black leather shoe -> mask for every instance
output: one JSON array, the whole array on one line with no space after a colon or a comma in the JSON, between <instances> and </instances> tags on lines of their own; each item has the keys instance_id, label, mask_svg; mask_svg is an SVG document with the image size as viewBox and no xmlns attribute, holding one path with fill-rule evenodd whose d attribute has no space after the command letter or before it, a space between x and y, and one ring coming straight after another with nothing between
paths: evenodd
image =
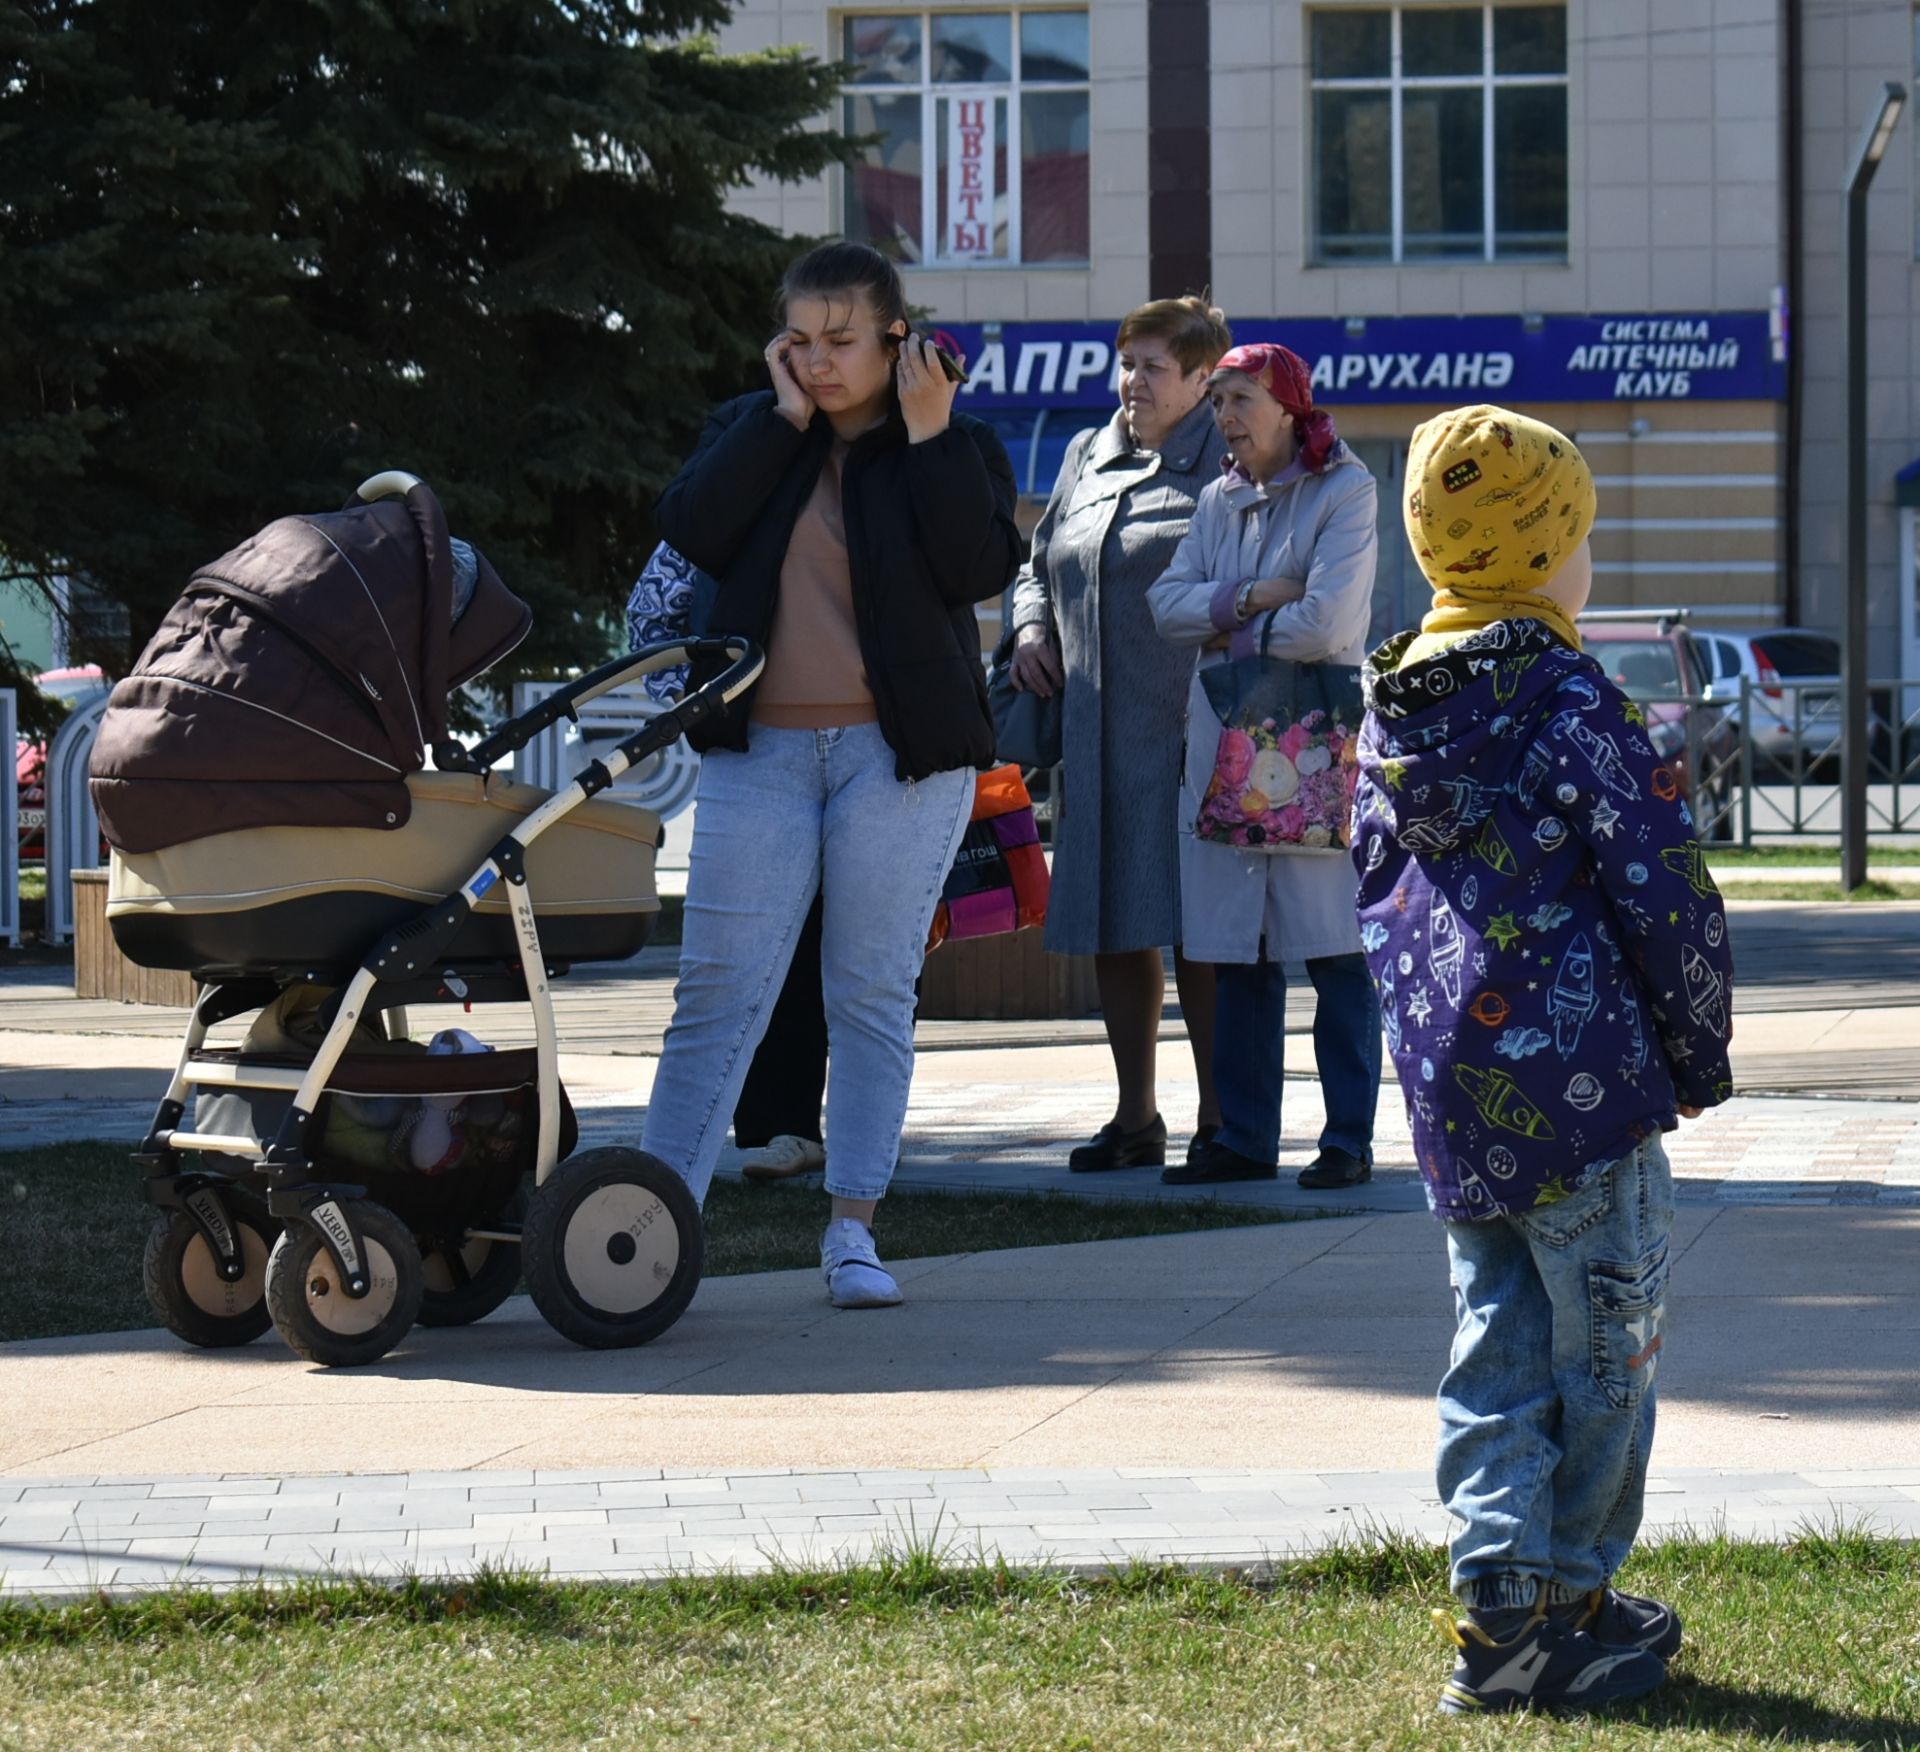
<instances>
[{"instance_id":1,"label":"black leather shoe","mask_svg":"<svg viewBox=\"0 0 1920 1752\"><path fill-rule=\"evenodd\" d=\"M1277 1166L1246 1157L1220 1143L1216 1137L1190 1151L1187 1162L1165 1169L1160 1178L1165 1185L1201 1185L1277 1178Z\"/></svg>"},{"instance_id":2,"label":"black leather shoe","mask_svg":"<svg viewBox=\"0 0 1920 1752\"><path fill-rule=\"evenodd\" d=\"M1220 1129L1218 1124L1201 1124L1196 1127L1187 1147L1186 1158L1189 1162L1194 1160L1197 1152L1214 1141Z\"/></svg>"},{"instance_id":3,"label":"black leather shoe","mask_svg":"<svg viewBox=\"0 0 1920 1752\"><path fill-rule=\"evenodd\" d=\"M1372 1172L1371 1161L1336 1147L1323 1148L1315 1162L1301 1171L1296 1182L1303 1189L1334 1189L1351 1187L1370 1180Z\"/></svg>"},{"instance_id":4,"label":"black leather shoe","mask_svg":"<svg viewBox=\"0 0 1920 1752\"><path fill-rule=\"evenodd\" d=\"M1151 1122L1133 1132L1123 1132L1114 1121L1104 1125L1090 1142L1077 1147L1071 1152L1068 1165L1071 1172L1086 1173L1165 1164L1168 1132L1162 1117L1157 1113Z\"/></svg>"}]
</instances>

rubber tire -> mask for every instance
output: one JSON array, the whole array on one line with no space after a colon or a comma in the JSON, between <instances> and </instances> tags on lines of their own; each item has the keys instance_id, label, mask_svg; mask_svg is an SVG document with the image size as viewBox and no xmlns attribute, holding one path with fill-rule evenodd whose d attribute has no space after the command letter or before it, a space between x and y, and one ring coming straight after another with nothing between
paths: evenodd
<instances>
[{"instance_id":1,"label":"rubber tire","mask_svg":"<svg viewBox=\"0 0 1920 1752\"><path fill-rule=\"evenodd\" d=\"M200 1348L231 1348L254 1342L273 1325L266 1297L266 1269L274 1237L250 1219L234 1216L235 1229L252 1235L261 1246L258 1274L249 1273L234 1287L237 1299L251 1291L251 1298L232 1313L219 1313L203 1307L188 1290L184 1274L187 1255L196 1242L207 1257L205 1264L210 1270L213 1255L198 1227L183 1211L162 1214L150 1229L143 1252L142 1279L147 1300L162 1323L179 1338Z\"/></svg>"},{"instance_id":2,"label":"rubber tire","mask_svg":"<svg viewBox=\"0 0 1920 1752\"><path fill-rule=\"evenodd\" d=\"M266 1293L275 1328L293 1351L307 1361L325 1367L358 1366L377 1360L395 1347L417 1323L423 1287L423 1271L417 1241L407 1226L386 1207L367 1200L352 1200L348 1206L371 1255L374 1245L385 1251L392 1265L394 1286L388 1307L365 1332L339 1332L325 1325L314 1312L305 1289L311 1275L318 1270L330 1274L337 1270L317 1229L304 1220L290 1225L277 1241L268 1262Z\"/></svg>"},{"instance_id":3,"label":"rubber tire","mask_svg":"<svg viewBox=\"0 0 1920 1752\"><path fill-rule=\"evenodd\" d=\"M647 1343L669 1329L687 1309L698 1287L704 1260L704 1226L700 1209L683 1179L662 1161L639 1150L615 1146L588 1151L564 1163L532 1194L523 1231L522 1266L533 1301L550 1326L574 1343L590 1349L625 1348ZM625 1311L598 1307L573 1283L566 1262L569 1231L585 1202L596 1193L621 1186L634 1187L657 1198L676 1228L678 1253L663 1291L642 1307Z\"/></svg>"},{"instance_id":4,"label":"rubber tire","mask_svg":"<svg viewBox=\"0 0 1920 1752\"><path fill-rule=\"evenodd\" d=\"M439 1249L423 1253L423 1294L417 1323L432 1328L461 1326L477 1322L500 1307L520 1287L523 1246L505 1242L485 1242L487 1251L466 1285L445 1290L435 1289L426 1280ZM527 1202L525 1190L518 1190L504 1211L472 1226L477 1227L523 1227Z\"/></svg>"}]
</instances>

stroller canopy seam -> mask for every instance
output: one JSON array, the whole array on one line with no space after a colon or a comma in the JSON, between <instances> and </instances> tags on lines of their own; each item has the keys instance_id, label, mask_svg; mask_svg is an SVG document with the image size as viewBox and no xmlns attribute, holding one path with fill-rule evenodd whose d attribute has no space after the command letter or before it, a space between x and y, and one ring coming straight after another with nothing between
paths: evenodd
<instances>
[{"instance_id":1,"label":"stroller canopy seam","mask_svg":"<svg viewBox=\"0 0 1920 1752\"><path fill-rule=\"evenodd\" d=\"M418 745L424 753L429 741L428 732L422 720L420 708L393 635L373 593L358 565L326 529L307 518L298 520L324 538L351 570L365 595L393 656L395 670L413 718Z\"/></svg>"},{"instance_id":2,"label":"stroller canopy seam","mask_svg":"<svg viewBox=\"0 0 1920 1752\"><path fill-rule=\"evenodd\" d=\"M403 768L331 735L304 721L227 690L218 689L184 677L160 672L152 675L152 679L192 690L235 703L266 714L326 741L399 777L406 776Z\"/></svg>"}]
</instances>

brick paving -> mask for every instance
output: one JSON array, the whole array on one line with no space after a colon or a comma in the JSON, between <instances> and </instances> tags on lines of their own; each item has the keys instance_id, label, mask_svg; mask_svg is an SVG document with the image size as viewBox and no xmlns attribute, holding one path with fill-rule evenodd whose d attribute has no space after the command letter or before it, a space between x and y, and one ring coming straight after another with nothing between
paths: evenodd
<instances>
[{"instance_id":1,"label":"brick paving","mask_svg":"<svg viewBox=\"0 0 1920 1752\"><path fill-rule=\"evenodd\" d=\"M488 1563L574 1578L644 1579L692 1573L838 1565L918 1546L957 1562L997 1558L1021 1565L1098 1568L1144 1559L1205 1567L1258 1567L1338 1542L1391 1530L1441 1542L1449 1526L1427 1472L1208 1471L1142 1467L1109 1469L472 1471L300 1476L0 1479L0 1595L59 1598L107 1587L120 1592L335 1576L465 1575ZM1920 1466L1853 1471L1668 1470L1649 1481L1648 1534L1721 1529L1738 1538L1776 1538L1842 1518L1902 1537L1920 1537Z\"/></svg>"}]
</instances>

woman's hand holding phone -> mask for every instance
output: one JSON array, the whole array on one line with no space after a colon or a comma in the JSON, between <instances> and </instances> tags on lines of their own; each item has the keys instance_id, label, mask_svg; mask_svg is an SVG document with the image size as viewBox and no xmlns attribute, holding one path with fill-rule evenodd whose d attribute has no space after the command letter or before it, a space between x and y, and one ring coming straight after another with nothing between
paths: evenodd
<instances>
[{"instance_id":1,"label":"woman's hand holding phone","mask_svg":"<svg viewBox=\"0 0 1920 1752\"><path fill-rule=\"evenodd\" d=\"M900 405L910 443L919 443L943 433L948 427L959 384L949 377L934 342L912 332L901 340L895 370Z\"/></svg>"},{"instance_id":2,"label":"woman's hand holding phone","mask_svg":"<svg viewBox=\"0 0 1920 1752\"><path fill-rule=\"evenodd\" d=\"M802 431L808 430L818 406L800 380L791 362L786 335L776 336L764 352L776 398L776 411Z\"/></svg>"}]
</instances>

